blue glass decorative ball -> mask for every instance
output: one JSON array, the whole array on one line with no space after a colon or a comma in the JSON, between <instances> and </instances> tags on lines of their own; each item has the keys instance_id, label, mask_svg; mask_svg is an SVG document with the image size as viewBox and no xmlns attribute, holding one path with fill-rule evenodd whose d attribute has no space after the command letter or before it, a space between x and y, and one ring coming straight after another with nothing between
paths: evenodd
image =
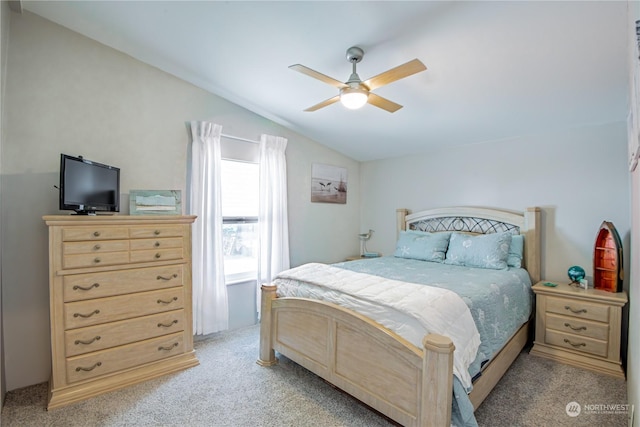
<instances>
[{"instance_id":1,"label":"blue glass decorative ball","mask_svg":"<svg viewBox=\"0 0 640 427\"><path fill-rule=\"evenodd\" d=\"M577 282L583 279L584 279L586 274L584 269L582 267L578 266L573 266L568 269L568 276L572 281L573 282Z\"/></svg>"}]
</instances>

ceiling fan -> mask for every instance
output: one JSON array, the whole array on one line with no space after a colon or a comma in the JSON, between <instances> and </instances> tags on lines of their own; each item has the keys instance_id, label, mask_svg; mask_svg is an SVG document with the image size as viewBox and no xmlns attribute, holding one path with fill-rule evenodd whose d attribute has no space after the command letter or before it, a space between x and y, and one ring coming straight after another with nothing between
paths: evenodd
<instances>
[{"instance_id":1,"label":"ceiling fan","mask_svg":"<svg viewBox=\"0 0 640 427\"><path fill-rule=\"evenodd\" d=\"M352 73L348 80L344 83L316 71L300 64L291 65L289 68L341 89L339 94L304 110L308 112L314 111L340 101L348 108L357 109L368 103L392 113L403 107L398 104L371 92L380 87L425 70L426 66L419 60L415 59L377 75L363 82L356 72L356 64L361 61L365 53L360 47L350 47L346 53L347 60L352 63Z\"/></svg>"}]
</instances>

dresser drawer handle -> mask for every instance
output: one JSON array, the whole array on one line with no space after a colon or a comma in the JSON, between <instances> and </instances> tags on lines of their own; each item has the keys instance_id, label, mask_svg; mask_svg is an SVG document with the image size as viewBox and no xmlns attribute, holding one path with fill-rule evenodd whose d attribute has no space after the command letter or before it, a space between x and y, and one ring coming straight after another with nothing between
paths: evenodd
<instances>
[{"instance_id":1,"label":"dresser drawer handle","mask_svg":"<svg viewBox=\"0 0 640 427\"><path fill-rule=\"evenodd\" d=\"M101 248L102 247L98 244L96 244L93 249L96 250L100 250Z\"/></svg>"},{"instance_id":2,"label":"dresser drawer handle","mask_svg":"<svg viewBox=\"0 0 640 427\"><path fill-rule=\"evenodd\" d=\"M97 288L101 285L99 283L95 283L87 287L83 287L78 285L73 286L72 290L78 290L87 291L92 289L93 288Z\"/></svg>"},{"instance_id":3,"label":"dresser drawer handle","mask_svg":"<svg viewBox=\"0 0 640 427\"><path fill-rule=\"evenodd\" d=\"M99 258L95 258L94 261L94 263L100 263L101 261L101 259Z\"/></svg>"},{"instance_id":4,"label":"dresser drawer handle","mask_svg":"<svg viewBox=\"0 0 640 427\"><path fill-rule=\"evenodd\" d=\"M157 327L163 327L167 328L172 326L173 325L178 323L178 321L177 319L167 324L159 323L158 322Z\"/></svg>"},{"instance_id":5,"label":"dresser drawer handle","mask_svg":"<svg viewBox=\"0 0 640 427\"><path fill-rule=\"evenodd\" d=\"M563 307L565 308L565 309L570 311L575 314L586 313L587 313L587 310L585 309L574 310L574 309L567 305Z\"/></svg>"},{"instance_id":6,"label":"dresser drawer handle","mask_svg":"<svg viewBox=\"0 0 640 427\"><path fill-rule=\"evenodd\" d=\"M155 230L154 233L155 236L160 235L161 231L159 230Z\"/></svg>"},{"instance_id":7,"label":"dresser drawer handle","mask_svg":"<svg viewBox=\"0 0 640 427\"><path fill-rule=\"evenodd\" d=\"M156 241L154 244L154 247L160 247L160 242Z\"/></svg>"},{"instance_id":8,"label":"dresser drawer handle","mask_svg":"<svg viewBox=\"0 0 640 427\"><path fill-rule=\"evenodd\" d=\"M81 367L77 367L75 370L76 372L83 371L91 371L97 367L101 366L102 364L101 362L97 362L92 366L88 368Z\"/></svg>"},{"instance_id":9,"label":"dresser drawer handle","mask_svg":"<svg viewBox=\"0 0 640 427\"><path fill-rule=\"evenodd\" d=\"M158 351L163 351L161 350L167 351L171 350L179 345L178 341L177 343L176 341L174 344L168 347L159 346L158 349Z\"/></svg>"},{"instance_id":10,"label":"dresser drawer handle","mask_svg":"<svg viewBox=\"0 0 640 427\"><path fill-rule=\"evenodd\" d=\"M173 297L171 300L167 301L166 301L159 299L157 301L158 304L170 304L170 303L178 300L178 297Z\"/></svg>"},{"instance_id":11,"label":"dresser drawer handle","mask_svg":"<svg viewBox=\"0 0 640 427\"><path fill-rule=\"evenodd\" d=\"M86 318L87 318L100 313L100 310L97 309L92 312L88 314L74 313L73 316L75 318L79 317Z\"/></svg>"},{"instance_id":12,"label":"dresser drawer handle","mask_svg":"<svg viewBox=\"0 0 640 427\"><path fill-rule=\"evenodd\" d=\"M93 234L94 237L98 237L102 234L98 231L95 231Z\"/></svg>"},{"instance_id":13,"label":"dresser drawer handle","mask_svg":"<svg viewBox=\"0 0 640 427\"><path fill-rule=\"evenodd\" d=\"M575 327L570 324L571 323L564 323L564 326L567 327L568 327L575 331L579 331L583 330L586 331L587 329L587 327L585 326Z\"/></svg>"},{"instance_id":14,"label":"dresser drawer handle","mask_svg":"<svg viewBox=\"0 0 640 427\"><path fill-rule=\"evenodd\" d=\"M167 281L173 279L173 278L177 278L178 276L175 272L172 276L168 277L161 276L159 275L157 276L157 280L163 280Z\"/></svg>"},{"instance_id":15,"label":"dresser drawer handle","mask_svg":"<svg viewBox=\"0 0 640 427\"><path fill-rule=\"evenodd\" d=\"M80 340L75 340L74 344L77 345L82 344L87 345L93 343L94 341L98 341L102 338L99 336L95 336L95 337L91 339L86 341Z\"/></svg>"},{"instance_id":16,"label":"dresser drawer handle","mask_svg":"<svg viewBox=\"0 0 640 427\"><path fill-rule=\"evenodd\" d=\"M574 347L581 347L586 346L586 343L574 343L570 341L571 340L565 338L564 341L564 342L569 344Z\"/></svg>"},{"instance_id":17,"label":"dresser drawer handle","mask_svg":"<svg viewBox=\"0 0 640 427\"><path fill-rule=\"evenodd\" d=\"M160 253L156 253L155 256L156 259L158 259L162 256L161 255Z\"/></svg>"}]
</instances>

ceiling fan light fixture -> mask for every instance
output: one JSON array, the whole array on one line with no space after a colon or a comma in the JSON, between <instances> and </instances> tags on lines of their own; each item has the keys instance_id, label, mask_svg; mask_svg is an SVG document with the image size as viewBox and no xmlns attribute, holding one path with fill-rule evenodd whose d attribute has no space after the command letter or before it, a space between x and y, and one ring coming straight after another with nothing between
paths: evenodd
<instances>
[{"instance_id":1,"label":"ceiling fan light fixture","mask_svg":"<svg viewBox=\"0 0 640 427\"><path fill-rule=\"evenodd\" d=\"M346 108L351 109L359 109L367 103L368 97L368 91L359 87L347 87L340 90L340 101Z\"/></svg>"}]
</instances>

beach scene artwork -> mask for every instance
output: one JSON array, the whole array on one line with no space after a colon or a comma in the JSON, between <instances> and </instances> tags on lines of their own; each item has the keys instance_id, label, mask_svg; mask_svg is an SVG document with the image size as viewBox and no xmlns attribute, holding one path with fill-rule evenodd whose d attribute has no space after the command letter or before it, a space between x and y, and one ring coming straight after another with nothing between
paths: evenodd
<instances>
[{"instance_id":1,"label":"beach scene artwork","mask_svg":"<svg viewBox=\"0 0 640 427\"><path fill-rule=\"evenodd\" d=\"M346 204L347 196L347 168L316 163L312 164L311 183L311 202Z\"/></svg>"}]
</instances>

